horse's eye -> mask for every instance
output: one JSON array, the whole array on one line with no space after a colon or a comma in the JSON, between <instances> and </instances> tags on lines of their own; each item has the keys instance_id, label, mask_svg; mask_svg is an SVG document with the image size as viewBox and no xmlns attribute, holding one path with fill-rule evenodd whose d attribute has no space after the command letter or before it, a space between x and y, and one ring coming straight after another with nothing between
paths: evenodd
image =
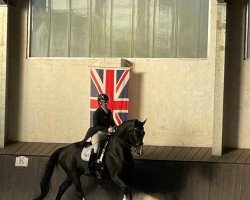
<instances>
[{"instance_id":1,"label":"horse's eye","mask_svg":"<svg viewBox=\"0 0 250 200\"><path fill-rule=\"evenodd\" d=\"M137 128L137 133L138 135L142 135L144 132L144 130L138 129Z\"/></svg>"}]
</instances>

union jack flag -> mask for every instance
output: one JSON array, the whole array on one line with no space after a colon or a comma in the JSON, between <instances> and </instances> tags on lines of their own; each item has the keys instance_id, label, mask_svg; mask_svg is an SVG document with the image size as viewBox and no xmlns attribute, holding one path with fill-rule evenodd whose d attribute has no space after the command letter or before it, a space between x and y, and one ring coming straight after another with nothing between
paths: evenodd
<instances>
[{"instance_id":1,"label":"union jack flag","mask_svg":"<svg viewBox=\"0 0 250 200\"><path fill-rule=\"evenodd\" d=\"M99 94L104 93L109 96L109 101L108 108L112 111L114 120L118 125L127 120L128 111L129 103L128 92L129 88L128 85L130 74L130 69L126 68L93 68L93 66L90 70L91 80L91 96L90 100L91 126L92 124L92 120L93 112L99 107L98 105L97 98Z\"/></svg>"}]
</instances>

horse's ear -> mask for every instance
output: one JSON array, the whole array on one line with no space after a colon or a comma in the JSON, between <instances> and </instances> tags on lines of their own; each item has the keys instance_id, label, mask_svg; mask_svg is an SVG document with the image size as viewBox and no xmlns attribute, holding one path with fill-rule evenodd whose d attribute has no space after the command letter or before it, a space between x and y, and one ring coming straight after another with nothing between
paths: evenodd
<instances>
[{"instance_id":1,"label":"horse's ear","mask_svg":"<svg viewBox=\"0 0 250 200\"><path fill-rule=\"evenodd\" d=\"M136 118L133 123L134 126L137 127L139 123L139 122Z\"/></svg>"},{"instance_id":2,"label":"horse's ear","mask_svg":"<svg viewBox=\"0 0 250 200\"><path fill-rule=\"evenodd\" d=\"M145 122L146 124L147 118L146 120L142 122L137 119L135 119L133 124L134 124L135 127L143 125L141 126L144 126Z\"/></svg>"}]
</instances>

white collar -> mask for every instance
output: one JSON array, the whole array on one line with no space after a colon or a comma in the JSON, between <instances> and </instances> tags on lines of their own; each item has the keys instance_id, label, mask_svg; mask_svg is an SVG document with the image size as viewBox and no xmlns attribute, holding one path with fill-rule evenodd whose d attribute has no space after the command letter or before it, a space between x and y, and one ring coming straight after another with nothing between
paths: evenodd
<instances>
[{"instance_id":1,"label":"white collar","mask_svg":"<svg viewBox=\"0 0 250 200\"><path fill-rule=\"evenodd\" d=\"M108 108L103 108L101 105L102 110L104 110L107 114L108 112Z\"/></svg>"}]
</instances>

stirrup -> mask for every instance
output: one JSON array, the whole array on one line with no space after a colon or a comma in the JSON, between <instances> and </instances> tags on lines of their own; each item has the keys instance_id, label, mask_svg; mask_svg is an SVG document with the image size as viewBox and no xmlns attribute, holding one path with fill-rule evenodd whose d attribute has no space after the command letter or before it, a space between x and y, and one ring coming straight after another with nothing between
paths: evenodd
<instances>
[{"instance_id":1,"label":"stirrup","mask_svg":"<svg viewBox=\"0 0 250 200\"><path fill-rule=\"evenodd\" d=\"M87 169L84 171L84 175L91 176L92 175L89 169Z\"/></svg>"},{"instance_id":2,"label":"stirrup","mask_svg":"<svg viewBox=\"0 0 250 200\"><path fill-rule=\"evenodd\" d=\"M95 166L91 166L93 167L87 167L87 168L84 172L85 175L94 176L96 175L96 170Z\"/></svg>"},{"instance_id":3,"label":"stirrup","mask_svg":"<svg viewBox=\"0 0 250 200\"><path fill-rule=\"evenodd\" d=\"M102 177L100 173L96 170L95 172L95 176L99 179L103 178Z\"/></svg>"}]
</instances>

